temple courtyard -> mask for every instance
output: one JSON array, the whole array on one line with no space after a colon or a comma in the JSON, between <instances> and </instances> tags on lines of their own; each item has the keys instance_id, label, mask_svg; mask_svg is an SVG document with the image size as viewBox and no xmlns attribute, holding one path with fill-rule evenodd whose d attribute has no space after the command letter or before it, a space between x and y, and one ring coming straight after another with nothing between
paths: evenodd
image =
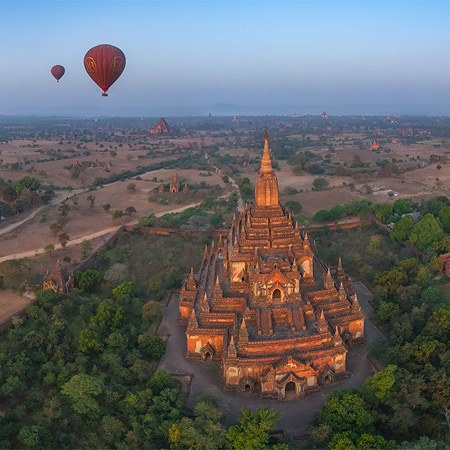
<instances>
[{"instance_id":1,"label":"temple courtyard","mask_svg":"<svg viewBox=\"0 0 450 450\"><path fill-rule=\"evenodd\" d=\"M241 408L255 409L262 407L270 407L284 415L278 425L289 435L303 437L312 423L315 416L324 403L326 397L332 390L351 388L361 385L365 379L374 373L367 356L367 344L381 337L381 332L372 324L371 319L374 313L370 303L372 295L362 282L354 282L353 287L358 296L359 303L366 318L365 325L365 337L366 343L352 345L347 355L347 370L349 377L337 382L327 385L321 385L318 391L309 395L302 399L295 398L281 401L269 399L260 399L258 393L246 393L225 391L221 376L219 361L202 361L186 358L186 349L185 326L181 324L178 307L178 295L172 295L167 306L164 311L163 316L158 332L161 336L167 338L167 345L166 352L158 367L176 376L184 376L191 379L189 388L188 401L190 406L203 396L212 396L216 398L226 417L226 424L234 422L239 417Z\"/></svg>"}]
</instances>

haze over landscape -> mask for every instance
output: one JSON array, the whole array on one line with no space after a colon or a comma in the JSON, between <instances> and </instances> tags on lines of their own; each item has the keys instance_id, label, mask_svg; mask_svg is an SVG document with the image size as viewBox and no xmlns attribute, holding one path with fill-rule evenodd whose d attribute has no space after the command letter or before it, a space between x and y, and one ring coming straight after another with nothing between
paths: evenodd
<instances>
[{"instance_id":1,"label":"haze over landscape","mask_svg":"<svg viewBox=\"0 0 450 450\"><path fill-rule=\"evenodd\" d=\"M450 112L450 55L448 51L450 3L446 1L231 1L62 1L20 1L0 2L0 36L5 70L0 73L0 114L115 115L194 115L211 113L220 114L260 114L319 113L324 109L334 114L445 114ZM84 72L82 61L84 53L94 43L109 43L120 46L127 56L127 68L107 102L100 98ZM47 74L52 64L63 64L68 72L58 87Z\"/></svg>"}]
</instances>

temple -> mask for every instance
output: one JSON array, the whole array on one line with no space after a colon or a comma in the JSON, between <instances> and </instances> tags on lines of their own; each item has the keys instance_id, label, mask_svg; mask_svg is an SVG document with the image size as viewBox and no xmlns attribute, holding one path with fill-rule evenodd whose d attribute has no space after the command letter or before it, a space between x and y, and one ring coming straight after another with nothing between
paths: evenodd
<instances>
[{"instance_id":1,"label":"temple","mask_svg":"<svg viewBox=\"0 0 450 450\"><path fill-rule=\"evenodd\" d=\"M306 233L302 233L290 214L280 206L278 183L272 164L268 136L266 132L261 166L256 183L254 204L234 217L227 237L205 248L201 265L196 276L192 268L180 292L179 309L181 322L186 324L187 358L221 360L222 378L227 389L258 392L262 397L284 398L290 396L301 397L317 389L319 385L347 376L346 357L350 343L364 340L364 318L352 286L352 279L345 274L340 260L334 275L314 253Z\"/></svg>"},{"instance_id":2,"label":"temple","mask_svg":"<svg viewBox=\"0 0 450 450\"><path fill-rule=\"evenodd\" d=\"M42 289L45 290L49 289L55 292L63 294L67 294L73 286L73 278L63 267L59 259L58 260L52 272L48 270L44 278Z\"/></svg>"}]
</instances>

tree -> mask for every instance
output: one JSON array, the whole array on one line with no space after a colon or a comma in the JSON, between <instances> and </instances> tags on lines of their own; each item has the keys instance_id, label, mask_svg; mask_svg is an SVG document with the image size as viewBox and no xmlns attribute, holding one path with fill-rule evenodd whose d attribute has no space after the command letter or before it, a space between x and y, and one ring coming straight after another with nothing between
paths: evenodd
<instances>
[{"instance_id":1,"label":"tree","mask_svg":"<svg viewBox=\"0 0 450 450\"><path fill-rule=\"evenodd\" d=\"M64 203L60 205L58 209L59 213L62 217L67 217L71 209L71 207L66 203Z\"/></svg>"},{"instance_id":2,"label":"tree","mask_svg":"<svg viewBox=\"0 0 450 450\"><path fill-rule=\"evenodd\" d=\"M445 206L440 210L439 214L439 218L441 222L443 228L446 233L450 233L450 206Z\"/></svg>"},{"instance_id":3,"label":"tree","mask_svg":"<svg viewBox=\"0 0 450 450\"><path fill-rule=\"evenodd\" d=\"M97 270L89 268L81 272L76 273L75 280L78 287L85 292L89 292L94 290L101 282L103 277L102 273Z\"/></svg>"},{"instance_id":4,"label":"tree","mask_svg":"<svg viewBox=\"0 0 450 450\"><path fill-rule=\"evenodd\" d=\"M95 201L96 197L91 194L86 198L89 203L90 203L90 207L93 208L94 208L95 204Z\"/></svg>"},{"instance_id":5,"label":"tree","mask_svg":"<svg viewBox=\"0 0 450 450\"><path fill-rule=\"evenodd\" d=\"M112 219L115 220L123 217L124 214L123 211L119 210L115 210L112 214Z\"/></svg>"},{"instance_id":6,"label":"tree","mask_svg":"<svg viewBox=\"0 0 450 450\"><path fill-rule=\"evenodd\" d=\"M135 193L136 191L136 184L131 182L127 184L127 191L130 193Z\"/></svg>"},{"instance_id":7,"label":"tree","mask_svg":"<svg viewBox=\"0 0 450 450\"><path fill-rule=\"evenodd\" d=\"M100 408L96 398L99 395L103 393L104 389L103 382L97 378L86 374L78 374L75 375L61 387L61 392L69 398L72 408L79 414L90 416L94 416L99 412Z\"/></svg>"},{"instance_id":8,"label":"tree","mask_svg":"<svg viewBox=\"0 0 450 450\"><path fill-rule=\"evenodd\" d=\"M150 215L140 217L138 221L138 225L144 227L154 227L155 225L156 220L157 220L155 215L154 214L150 214Z\"/></svg>"},{"instance_id":9,"label":"tree","mask_svg":"<svg viewBox=\"0 0 450 450\"><path fill-rule=\"evenodd\" d=\"M402 215L413 212L414 206L412 200L408 199L397 199L393 204L392 209L394 214Z\"/></svg>"},{"instance_id":10,"label":"tree","mask_svg":"<svg viewBox=\"0 0 450 450\"><path fill-rule=\"evenodd\" d=\"M200 450L221 449L230 448L225 436L226 432L225 428L221 423L222 413L213 399L206 398L198 401L195 407L195 419L185 417L171 426L169 430L169 439L170 447L174 449L196 449Z\"/></svg>"},{"instance_id":11,"label":"tree","mask_svg":"<svg viewBox=\"0 0 450 450\"><path fill-rule=\"evenodd\" d=\"M106 204L105 204L102 206L105 212L108 213L110 211L111 207L112 206L108 203Z\"/></svg>"},{"instance_id":12,"label":"tree","mask_svg":"<svg viewBox=\"0 0 450 450\"><path fill-rule=\"evenodd\" d=\"M328 180L322 177L318 177L320 178L315 178L313 181L313 186L315 190L322 190L328 188L329 184Z\"/></svg>"},{"instance_id":13,"label":"tree","mask_svg":"<svg viewBox=\"0 0 450 450\"><path fill-rule=\"evenodd\" d=\"M402 243L408 239L414 226L414 222L411 215L407 215L403 217L394 225L393 230L391 237L397 242Z\"/></svg>"},{"instance_id":14,"label":"tree","mask_svg":"<svg viewBox=\"0 0 450 450\"><path fill-rule=\"evenodd\" d=\"M128 281L121 283L115 287L112 291L113 297L118 300L122 299L126 297L131 297L133 294L133 285L131 281Z\"/></svg>"},{"instance_id":15,"label":"tree","mask_svg":"<svg viewBox=\"0 0 450 450\"><path fill-rule=\"evenodd\" d=\"M425 250L430 247L436 242L442 239L444 235L444 232L441 225L437 219L435 218L433 214L429 213L424 216L420 221L415 224L408 240L415 245L421 250Z\"/></svg>"},{"instance_id":16,"label":"tree","mask_svg":"<svg viewBox=\"0 0 450 450\"><path fill-rule=\"evenodd\" d=\"M64 233L59 234L58 239L63 249L64 248L65 248L67 244L70 239L69 235L68 234L64 232Z\"/></svg>"},{"instance_id":17,"label":"tree","mask_svg":"<svg viewBox=\"0 0 450 450\"><path fill-rule=\"evenodd\" d=\"M134 213L138 212L137 211L134 206L129 206L125 209L124 213L125 215L130 216Z\"/></svg>"},{"instance_id":18,"label":"tree","mask_svg":"<svg viewBox=\"0 0 450 450\"><path fill-rule=\"evenodd\" d=\"M371 432L375 422L375 415L368 409L365 401L358 393L350 391L333 391L327 398L326 403L319 415L319 420L330 425L333 433L349 432L356 436L366 432Z\"/></svg>"},{"instance_id":19,"label":"tree","mask_svg":"<svg viewBox=\"0 0 450 450\"><path fill-rule=\"evenodd\" d=\"M147 332L140 335L138 341L140 347L144 353L149 359L158 361L163 356L165 352L166 344L164 340L160 336L156 335L152 332Z\"/></svg>"},{"instance_id":20,"label":"tree","mask_svg":"<svg viewBox=\"0 0 450 450\"><path fill-rule=\"evenodd\" d=\"M301 204L297 201L293 200L289 200L285 202L285 205L286 209L290 210L294 213L299 213L303 208Z\"/></svg>"},{"instance_id":21,"label":"tree","mask_svg":"<svg viewBox=\"0 0 450 450\"><path fill-rule=\"evenodd\" d=\"M385 203L375 204L374 209L375 215L377 219L384 223L388 223L390 220L393 213L393 208L391 204L389 204Z\"/></svg>"},{"instance_id":22,"label":"tree","mask_svg":"<svg viewBox=\"0 0 450 450\"><path fill-rule=\"evenodd\" d=\"M55 245L51 243L49 243L44 246L44 251L49 254L51 254L55 249Z\"/></svg>"},{"instance_id":23,"label":"tree","mask_svg":"<svg viewBox=\"0 0 450 450\"><path fill-rule=\"evenodd\" d=\"M31 191L36 191L40 189L41 184L37 179L33 177L26 176L14 183L14 189L19 197L23 189L28 189Z\"/></svg>"},{"instance_id":24,"label":"tree","mask_svg":"<svg viewBox=\"0 0 450 450\"><path fill-rule=\"evenodd\" d=\"M81 255L83 259L87 257L87 255L91 252L92 248L92 245L90 241L86 240L84 240L81 244L80 249Z\"/></svg>"},{"instance_id":25,"label":"tree","mask_svg":"<svg viewBox=\"0 0 450 450\"><path fill-rule=\"evenodd\" d=\"M231 426L227 431L226 436L235 450L260 450L268 448L270 433L276 424L280 420L281 415L269 408L261 408L254 411L245 408L241 410L241 417L237 424Z\"/></svg>"},{"instance_id":26,"label":"tree","mask_svg":"<svg viewBox=\"0 0 450 450\"><path fill-rule=\"evenodd\" d=\"M50 231L52 232L54 236L57 236L63 229L64 225L59 221L54 223L49 226Z\"/></svg>"}]
</instances>

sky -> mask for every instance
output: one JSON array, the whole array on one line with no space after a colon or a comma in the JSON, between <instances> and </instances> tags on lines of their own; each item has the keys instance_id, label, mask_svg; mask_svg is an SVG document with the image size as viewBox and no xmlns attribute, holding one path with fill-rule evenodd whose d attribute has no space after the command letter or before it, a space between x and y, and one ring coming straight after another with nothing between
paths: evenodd
<instances>
[{"instance_id":1,"label":"sky","mask_svg":"<svg viewBox=\"0 0 450 450\"><path fill-rule=\"evenodd\" d=\"M0 114L113 115L171 115L221 113L233 114L252 113L264 114L319 113L323 110L336 114L401 113L450 114L450 1L370 0L290 0L201 0L126 0L106 0L10 1L0 0L0 47L3 61L0 67ZM102 43L109 43L122 49L128 60L122 77L111 87L108 98L101 97L101 91L86 74L82 59L88 49ZM59 84L50 76L50 67L56 64L65 65L66 73Z\"/></svg>"}]
</instances>

